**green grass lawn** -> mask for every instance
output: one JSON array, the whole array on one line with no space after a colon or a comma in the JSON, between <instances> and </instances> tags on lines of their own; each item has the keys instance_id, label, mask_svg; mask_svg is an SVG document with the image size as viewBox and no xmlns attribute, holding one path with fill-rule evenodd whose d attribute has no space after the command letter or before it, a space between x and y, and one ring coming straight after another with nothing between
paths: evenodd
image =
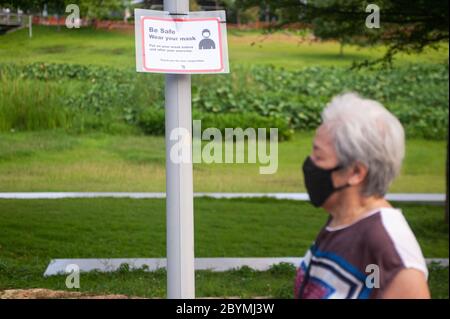
<instances>
[{"instance_id":1,"label":"green grass lawn","mask_svg":"<svg viewBox=\"0 0 450 319\"><path fill-rule=\"evenodd\" d=\"M163 137L136 135L127 136L99 134L71 135L58 131L20 133L0 133L0 192L25 191L97 191L160 192L165 190L165 149ZM194 164L194 189L198 192L305 192L300 166L311 149L313 133L296 133L292 140L279 143L278 171L272 175L259 175L260 164ZM445 158L446 142L415 139L407 141L407 151L402 173L392 186L389 192L408 192L445 193Z\"/></svg>"},{"instance_id":2,"label":"green grass lawn","mask_svg":"<svg viewBox=\"0 0 450 319\"><path fill-rule=\"evenodd\" d=\"M2 228L0 235L0 289L44 287L55 289L64 289L65 278L61 276L43 278L42 274L52 258L148 258L165 256L165 200L98 199L65 199L61 200L0 200L0 224ZM327 217L325 213L307 203L266 199L217 200L204 198L195 200L195 252L197 257L297 257L302 256L317 234ZM290 297L292 293L295 268L285 265L276 267L266 272L257 272L246 269L221 273L202 271L197 272L197 296L238 296L242 297L259 296ZM112 274L89 273L81 275L81 291L100 293L122 293L130 295L161 297L165 296L165 272L147 273L140 271L130 273L123 271ZM443 222L443 207L410 205L397 205L401 208L416 235L426 257L439 257L448 258L448 225ZM448 269L431 269L430 282L434 297L448 297Z\"/></svg>"},{"instance_id":3,"label":"green grass lawn","mask_svg":"<svg viewBox=\"0 0 450 319\"><path fill-rule=\"evenodd\" d=\"M114 32L89 28L71 29L62 28L59 32L54 27L35 26L33 30L33 39L28 39L28 30L24 29L0 37L0 61L20 63L41 62L86 64L107 65L122 68L135 69L134 33ZM351 46L345 47L343 56L339 56L339 44L335 42L302 42L300 37L291 33L281 32L268 36L255 32L230 31L228 37L231 69L235 63L244 64L269 64L292 69L312 65L335 66L350 66L353 61L362 61L369 58L377 58L383 55L385 48L381 47L370 49ZM440 63L447 60L448 54L448 44L444 44L439 51L429 50L419 55L399 55L396 61L400 64L414 62L423 63Z\"/></svg>"}]
</instances>

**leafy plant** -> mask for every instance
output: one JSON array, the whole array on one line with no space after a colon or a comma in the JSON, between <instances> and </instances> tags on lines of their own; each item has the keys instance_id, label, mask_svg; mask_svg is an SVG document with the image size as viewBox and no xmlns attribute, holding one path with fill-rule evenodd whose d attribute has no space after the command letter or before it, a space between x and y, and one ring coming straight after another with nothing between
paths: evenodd
<instances>
[{"instance_id":1,"label":"leafy plant","mask_svg":"<svg viewBox=\"0 0 450 319\"><path fill-rule=\"evenodd\" d=\"M230 75L199 75L192 78L192 103L194 119L202 119L206 125L223 129L227 127L278 127L281 138L289 138L291 130L313 130L320 124L322 110L334 95L349 91L354 91L365 97L379 100L400 119L409 137L422 137L432 139L445 139L448 125L448 65L411 65L397 68L353 70L325 67L310 67L294 71L267 66L235 67ZM131 126L142 128L147 134L164 134L164 84L162 75L138 74L134 72L105 67L63 64L34 63L26 65L0 64L0 79L3 83L0 98L0 130L6 130L17 126L10 115L18 112L19 103L13 102L21 99L34 86L45 88L47 97L43 99L29 99L28 106L22 114L22 122L35 122L32 126L22 125L19 129L30 130L61 127L82 132L89 129L111 131L112 127ZM50 103L55 111L49 112L47 122L31 120L36 116L37 103ZM11 83L16 83L15 95L10 95ZM53 124L48 124L51 117L56 117Z\"/></svg>"}]
</instances>

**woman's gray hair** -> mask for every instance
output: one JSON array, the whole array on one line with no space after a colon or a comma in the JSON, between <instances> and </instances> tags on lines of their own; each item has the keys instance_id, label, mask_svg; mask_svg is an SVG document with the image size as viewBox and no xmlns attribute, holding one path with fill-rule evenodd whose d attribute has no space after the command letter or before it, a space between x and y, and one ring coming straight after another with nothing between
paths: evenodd
<instances>
[{"instance_id":1,"label":"woman's gray hair","mask_svg":"<svg viewBox=\"0 0 450 319\"><path fill-rule=\"evenodd\" d=\"M363 190L363 196L385 196L389 186L400 171L405 152L405 141L404 130L399 120L378 102L373 100L365 99L354 93L347 93L333 98L331 102L327 105L322 114L323 125L327 128L334 142L335 148L340 164L346 167L355 162L360 162L368 168L368 173L365 179Z\"/></svg>"}]
</instances>

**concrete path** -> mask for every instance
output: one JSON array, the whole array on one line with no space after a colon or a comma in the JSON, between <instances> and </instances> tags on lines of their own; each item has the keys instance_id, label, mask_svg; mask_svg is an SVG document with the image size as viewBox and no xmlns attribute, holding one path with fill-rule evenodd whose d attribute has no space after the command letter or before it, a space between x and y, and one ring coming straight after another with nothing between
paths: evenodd
<instances>
[{"instance_id":1,"label":"concrete path","mask_svg":"<svg viewBox=\"0 0 450 319\"><path fill-rule=\"evenodd\" d=\"M73 198L129 198L142 199L165 198L165 193L151 192L77 192L4 192L0 194L0 199L50 199ZM308 201L310 197L305 193L203 193L194 193L194 197L207 197L220 199L223 198L229 199L234 198L264 198L283 199L301 201ZM401 202L431 204L443 205L445 202L445 194L421 193L391 193L386 195L386 199L390 201Z\"/></svg>"}]
</instances>

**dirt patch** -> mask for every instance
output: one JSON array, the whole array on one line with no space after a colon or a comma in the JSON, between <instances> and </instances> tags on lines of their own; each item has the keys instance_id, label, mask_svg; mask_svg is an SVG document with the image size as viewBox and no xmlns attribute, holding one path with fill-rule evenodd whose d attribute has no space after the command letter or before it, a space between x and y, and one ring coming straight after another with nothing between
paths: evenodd
<instances>
[{"instance_id":1,"label":"dirt patch","mask_svg":"<svg viewBox=\"0 0 450 319\"><path fill-rule=\"evenodd\" d=\"M40 288L36 289L17 289L0 291L0 299L136 299L136 297L131 297L124 295L115 294L101 295L97 295L86 293L77 292L73 292L57 290L43 289Z\"/></svg>"},{"instance_id":2,"label":"dirt patch","mask_svg":"<svg viewBox=\"0 0 450 319\"><path fill-rule=\"evenodd\" d=\"M129 296L125 295L116 294L98 295L87 293L76 292L72 292L60 290L53 290L47 289L38 288L34 289L15 289L0 291L0 299L145 299L147 298ZM241 299L237 296L227 296L225 297L203 297L198 299ZM255 296L250 299L270 299L273 297L265 296ZM154 299L161 299L159 298L151 298Z\"/></svg>"}]
</instances>

